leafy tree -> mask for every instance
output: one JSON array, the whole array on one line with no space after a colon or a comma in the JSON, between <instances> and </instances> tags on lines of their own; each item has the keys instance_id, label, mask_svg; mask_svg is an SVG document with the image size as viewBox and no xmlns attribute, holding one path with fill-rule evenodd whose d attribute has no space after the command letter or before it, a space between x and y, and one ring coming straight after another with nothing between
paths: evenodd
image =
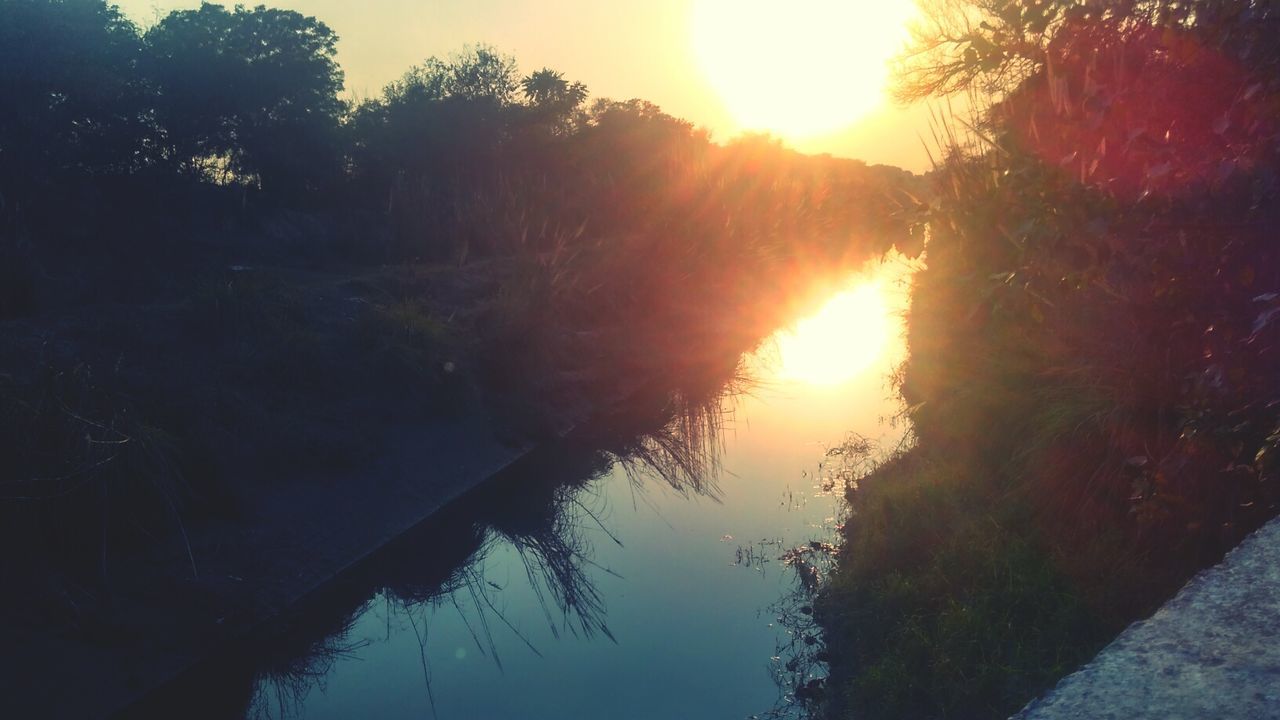
<instances>
[{"instance_id":1,"label":"leafy tree","mask_svg":"<svg viewBox=\"0 0 1280 720\"><path fill-rule=\"evenodd\" d=\"M588 95L587 87L579 82L568 83L561 74L546 67L521 79L521 87L534 124L547 128L552 135L563 136L570 134L575 127L586 122L582 107Z\"/></svg>"},{"instance_id":2,"label":"leafy tree","mask_svg":"<svg viewBox=\"0 0 1280 720\"><path fill-rule=\"evenodd\" d=\"M390 183L421 185L432 177L441 182L478 169L481 158L492 156L506 135L509 107L514 101L518 80L515 60L487 46L469 47L444 59L433 56L384 88L381 100L365 102L357 109L349 126L353 135L355 172L383 190Z\"/></svg>"},{"instance_id":3,"label":"leafy tree","mask_svg":"<svg viewBox=\"0 0 1280 720\"><path fill-rule=\"evenodd\" d=\"M489 102L501 107L512 104L520 87L516 61L512 56L503 54L486 44L466 47L444 59L433 57L427 59L422 65L413 67L400 79L388 85L384 90L384 101L389 104L427 100L440 100L448 98L470 101Z\"/></svg>"},{"instance_id":4,"label":"leafy tree","mask_svg":"<svg viewBox=\"0 0 1280 720\"><path fill-rule=\"evenodd\" d=\"M163 133L165 159L182 170L200 173L223 161L235 176L257 179L265 190L288 194L312 187L338 166L337 128L344 106L338 97L344 76L335 61L337 36L322 22L292 11L238 5L232 10L206 3L196 10L173 12L146 33L150 78L158 92L156 114Z\"/></svg>"},{"instance_id":5,"label":"leafy tree","mask_svg":"<svg viewBox=\"0 0 1280 720\"><path fill-rule=\"evenodd\" d=\"M445 89L448 96L468 100L491 100L502 107L513 103L518 86L518 77L516 61L512 56L500 54L491 47L481 45L466 49L463 53L453 56L447 66Z\"/></svg>"},{"instance_id":6,"label":"leafy tree","mask_svg":"<svg viewBox=\"0 0 1280 720\"><path fill-rule=\"evenodd\" d=\"M623 102L600 98L592 104L589 113L589 126L583 130L585 147L590 153L600 153L605 160L626 175L638 173L656 180L662 175L682 172L698 160L698 155L709 147L710 141L706 132L685 121L663 112L660 107L648 101L633 99Z\"/></svg>"},{"instance_id":7,"label":"leafy tree","mask_svg":"<svg viewBox=\"0 0 1280 720\"><path fill-rule=\"evenodd\" d=\"M519 82L515 59L484 45L466 48L443 59L431 57L385 88L380 99L361 104L347 125L351 135L353 175L367 198L389 215L398 239L414 255L448 256L464 241L457 238L466 210L489 192L500 174L503 151L511 134L511 122L520 109L514 102Z\"/></svg>"},{"instance_id":8,"label":"leafy tree","mask_svg":"<svg viewBox=\"0 0 1280 720\"><path fill-rule=\"evenodd\" d=\"M898 60L898 81L895 92L900 100L909 101L970 90L996 95L1010 91L1044 67L1052 44L1069 27L1084 25L1109 28L1119 36L1145 26L1193 31L1212 47L1255 53L1268 44L1265 34L1273 34L1277 9L1273 2L1252 0L1035 0L918 0L921 19L913 30L913 40Z\"/></svg>"},{"instance_id":9,"label":"leafy tree","mask_svg":"<svg viewBox=\"0 0 1280 720\"><path fill-rule=\"evenodd\" d=\"M136 28L104 0L5 0L0 3L0 151L0 191L14 200L16 194L64 175L126 171L139 164L146 136L145 96L134 75L141 47Z\"/></svg>"},{"instance_id":10,"label":"leafy tree","mask_svg":"<svg viewBox=\"0 0 1280 720\"><path fill-rule=\"evenodd\" d=\"M509 109L514 101L518 80L515 60L487 46L469 47L442 60L433 56L384 88L381 100L365 102L355 111L349 126L353 134L355 173L384 188L389 183L420 185L430 177L450 180L495 152L505 136Z\"/></svg>"},{"instance_id":11,"label":"leafy tree","mask_svg":"<svg viewBox=\"0 0 1280 720\"><path fill-rule=\"evenodd\" d=\"M1280 509L1276 488L1280 420L1275 357L1280 271L1275 248L1280 169L1280 36L1275 31L1280 5L1269 0L940 0L929 3L900 69L899 97L907 100L971 90L979 99L980 116L968 134L943 125L928 217L928 264L913 279L907 359L898 382L917 441L910 465L862 488L897 506L894 517L936 519L936 489L969 484L987 494L957 502L1003 518L1001 546L1042 548L1051 563L1036 563L1065 579L1101 629L1118 628L1150 612L1186 579ZM1001 592L1037 586L1035 577L937 590L917 559L935 568L986 562L987 539L957 544L958 524L937 547L888 550L886 567L842 570L846 587L882 587L883 612L865 613L875 594L847 598L847 648L832 647L834 687L844 686L856 717L1008 715L1038 690L1025 680L1043 672L1047 658L999 659L1010 644L990 634L954 634L964 623L918 623L930 601L972 610L985 603L1001 617L1001 626L1058 662L1090 651L1089 632L1024 612L1046 605ZM916 498L886 495L919 479L931 487ZM991 672L948 677L947 668L974 668L977 655ZM905 655L895 635L919 644ZM850 537L856 555L867 547Z\"/></svg>"}]
</instances>

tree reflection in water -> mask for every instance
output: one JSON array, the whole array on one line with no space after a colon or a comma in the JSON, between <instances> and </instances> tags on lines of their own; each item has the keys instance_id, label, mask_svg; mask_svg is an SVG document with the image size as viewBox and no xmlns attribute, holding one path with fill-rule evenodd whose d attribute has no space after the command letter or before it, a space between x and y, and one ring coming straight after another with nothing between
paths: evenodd
<instances>
[{"instance_id":1,"label":"tree reflection in water","mask_svg":"<svg viewBox=\"0 0 1280 720\"><path fill-rule=\"evenodd\" d=\"M630 411L595 423L566 439L544 445L375 554L258 636L192 670L133 709L140 716L184 716L196 709L201 717L289 718L299 716L307 696L324 686L335 664L358 653L369 641L350 639L356 620L380 602L390 636L392 618L403 618L417 635L426 690L434 710L435 694L427 651L433 614L449 605L459 614L479 652L501 667L498 631L504 631L540 657L539 648L503 614L502 587L484 576L484 562L496 548L508 545L516 550L553 637L566 633L580 637L613 636L607 625L604 599L588 571L613 572L594 563L593 547L584 530L598 528L613 542L621 544L590 504L594 484L617 464L624 468L637 496L643 494L647 482L659 481L681 494L715 498L726 398L743 389L735 367L730 381L708 382L702 392L668 392L651 396L647 412ZM202 706L192 709L192 698L201 698Z\"/></svg>"},{"instance_id":2,"label":"tree reflection in water","mask_svg":"<svg viewBox=\"0 0 1280 720\"><path fill-rule=\"evenodd\" d=\"M381 602L389 637L393 619L403 619L417 636L425 686L432 708L436 705L428 652L433 615L454 610L471 636L476 651L502 668L500 641L513 639L541 657L541 651L503 614L502 587L485 577L483 567L491 552L507 543L516 551L553 636L566 632L589 637L598 634L613 638L605 624L605 602L586 571L593 566L591 545L584 535L581 495L590 493L590 484L608 471L614 461L607 452L581 447L570 441L543 448L446 509L447 520L432 522L392 548L365 574L364 601L343 611L343 620L330 631L315 625L321 636L296 654L284 653L283 662L263 664L256 676L256 689L245 715L256 719L298 717L303 702L314 689L321 689L335 662L365 644L346 640L356 619L374 603ZM440 562L438 555L457 547L450 562Z\"/></svg>"}]
</instances>

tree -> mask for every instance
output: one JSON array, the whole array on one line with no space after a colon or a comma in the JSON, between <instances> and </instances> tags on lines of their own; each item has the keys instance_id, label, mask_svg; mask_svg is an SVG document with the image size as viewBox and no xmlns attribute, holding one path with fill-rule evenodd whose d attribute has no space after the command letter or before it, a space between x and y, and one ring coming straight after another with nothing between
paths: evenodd
<instances>
[{"instance_id":1,"label":"tree","mask_svg":"<svg viewBox=\"0 0 1280 720\"><path fill-rule=\"evenodd\" d=\"M601 98L592 103L589 113L589 126L584 130L589 148L615 157L615 161L643 166L647 170L656 170L664 163L683 167L694 160L697 153L707 147L710 142L707 133L688 122L665 113L655 104L644 100L634 99L623 102Z\"/></svg>"},{"instance_id":2,"label":"tree","mask_svg":"<svg viewBox=\"0 0 1280 720\"><path fill-rule=\"evenodd\" d=\"M1280 9L1270 0L1022 0L917 0L922 18L912 30L912 41L897 61L895 96L905 102L971 90L997 97L1012 90L1044 68L1053 42L1069 27L1108 28L1115 38L1149 27L1194 33L1209 47L1252 55L1248 63L1257 67L1260 53L1275 60L1274 24Z\"/></svg>"},{"instance_id":3,"label":"tree","mask_svg":"<svg viewBox=\"0 0 1280 720\"><path fill-rule=\"evenodd\" d=\"M0 193L13 197L66 174L96 174L128 171L141 163L146 136L146 96L135 76L141 46L136 28L104 0L5 0L0 3L0 151Z\"/></svg>"},{"instance_id":4,"label":"tree","mask_svg":"<svg viewBox=\"0 0 1280 720\"><path fill-rule=\"evenodd\" d=\"M433 56L384 88L381 100L364 103L352 117L357 172L370 177L382 177L384 182L399 178L420 185L432 175L434 183L454 181L458 176L483 171L481 159L491 157L506 137L508 120L518 82L515 59L486 46L467 47L443 60Z\"/></svg>"},{"instance_id":5,"label":"tree","mask_svg":"<svg viewBox=\"0 0 1280 720\"><path fill-rule=\"evenodd\" d=\"M398 239L416 256L450 257L470 241L458 235L469 227L463 216L482 198L491 195L502 178L503 150L508 146L513 118L523 109L514 103L519 80L514 59L487 46L468 47L443 59L431 57L385 88L380 99L361 104L347 125L351 135L352 169L357 185L390 217Z\"/></svg>"},{"instance_id":6,"label":"tree","mask_svg":"<svg viewBox=\"0 0 1280 720\"><path fill-rule=\"evenodd\" d=\"M562 74L546 67L522 79L521 86L534 124L545 127L552 135L561 136L570 134L576 126L585 122L582 106L588 94L586 86L579 82L570 83L564 79Z\"/></svg>"},{"instance_id":7,"label":"tree","mask_svg":"<svg viewBox=\"0 0 1280 720\"><path fill-rule=\"evenodd\" d=\"M508 106L514 102L519 83L516 60L511 56L503 54L488 45L468 46L444 59L430 57L421 65L413 67L400 79L388 85L384 90L384 100L389 103L444 99L449 98L467 101L488 102L500 107Z\"/></svg>"},{"instance_id":8,"label":"tree","mask_svg":"<svg viewBox=\"0 0 1280 720\"><path fill-rule=\"evenodd\" d=\"M156 116L163 133L166 160L183 170L199 174L222 161L235 176L259 181L264 190L286 194L312 189L338 167L337 127L345 106L338 96L344 78L335 60L337 36L322 22L292 11L236 6L233 11L206 2L198 10L174 11L146 33L149 78L157 90Z\"/></svg>"},{"instance_id":9,"label":"tree","mask_svg":"<svg viewBox=\"0 0 1280 720\"><path fill-rule=\"evenodd\" d=\"M385 87L381 99L362 104L354 114L349 125L353 138L354 167L358 176L375 187L378 195L408 186L438 195L464 176L483 174L505 137L518 80L515 59L484 45L466 48L443 59L431 57Z\"/></svg>"}]
</instances>

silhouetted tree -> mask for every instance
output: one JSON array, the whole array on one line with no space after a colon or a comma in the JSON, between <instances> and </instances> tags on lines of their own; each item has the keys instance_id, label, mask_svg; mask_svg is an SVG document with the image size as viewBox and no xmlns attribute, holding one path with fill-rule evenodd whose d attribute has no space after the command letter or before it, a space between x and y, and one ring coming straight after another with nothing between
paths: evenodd
<instances>
[{"instance_id":1,"label":"silhouetted tree","mask_svg":"<svg viewBox=\"0 0 1280 720\"><path fill-rule=\"evenodd\" d=\"M711 144L708 135L688 122L667 114L658 106L648 101L633 99L623 102L600 98L592 104L589 113L589 125L582 130L583 139L577 150L588 166L596 168L596 182L606 182L615 186L614 192L635 200L658 197L661 193L660 188L677 176L687 174Z\"/></svg>"},{"instance_id":2,"label":"silhouetted tree","mask_svg":"<svg viewBox=\"0 0 1280 720\"><path fill-rule=\"evenodd\" d=\"M532 124L545 128L553 136L564 136L572 133L576 126L583 124L587 120L581 108L588 95L587 87L579 82L568 83L561 74L546 67L522 79L521 87L529 107Z\"/></svg>"},{"instance_id":3,"label":"silhouetted tree","mask_svg":"<svg viewBox=\"0 0 1280 720\"><path fill-rule=\"evenodd\" d=\"M468 46L444 59L434 57L428 58L423 64L412 68L400 79L388 85L384 90L384 100L388 102L403 101L455 99L490 102L502 107L514 103L516 93L520 86L516 62L513 57L501 53L487 45Z\"/></svg>"},{"instance_id":4,"label":"silhouetted tree","mask_svg":"<svg viewBox=\"0 0 1280 720\"><path fill-rule=\"evenodd\" d=\"M147 132L145 97L135 75L141 44L135 27L103 0L4 0L0 5L0 189L11 208L18 200L17 195L37 191L42 184L66 175L129 171L140 163Z\"/></svg>"},{"instance_id":5,"label":"silhouetted tree","mask_svg":"<svg viewBox=\"0 0 1280 720\"><path fill-rule=\"evenodd\" d=\"M381 99L362 103L347 126L351 136L353 177L365 195L389 214L402 242L410 243L415 252L447 257L467 207L490 190L500 174L501 154L510 135L512 119L520 109L515 102L519 81L515 60L485 45L468 47L443 59L434 56L385 87Z\"/></svg>"},{"instance_id":6,"label":"silhouetted tree","mask_svg":"<svg viewBox=\"0 0 1280 720\"><path fill-rule=\"evenodd\" d=\"M357 174L378 184L408 180L418 184L427 176L453 175L494 151L505 134L506 110L513 102L518 80L514 59L485 46L466 49L443 60L433 56L384 88L382 99L361 104L349 124L353 136L355 169Z\"/></svg>"},{"instance_id":7,"label":"silhouetted tree","mask_svg":"<svg viewBox=\"0 0 1280 720\"><path fill-rule=\"evenodd\" d=\"M338 97L344 76L335 61L337 36L320 21L292 11L238 6L233 10L206 3L197 10L173 12L146 33L149 76L157 91L156 116L163 133L164 158L180 170L200 174L219 168L242 180L256 179L268 191L290 195L312 187L338 168L337 128L344 106Z\"/></svg>"},{"instance_id":8,"label":"silhouetted tree","mask_svg":"<svg viewBox=\"0 0 1280 720\"><path fill-rule=\"evenodd\" d=\"M969 90L998 95L1012 90L1044 67L1051 42L1069 25L1105 26L1121 36L1143 26L1194 32L1209 46L1250 54L1250 65L1258 66L1260 52L1275 57L1275 22L1280 9L1267 0L1112 0L1103 3L1092 0L917 0L921 10L910 44L898 61L898 81L894 91L899 100L910 101Z\"/></svg>"}]
</instances>

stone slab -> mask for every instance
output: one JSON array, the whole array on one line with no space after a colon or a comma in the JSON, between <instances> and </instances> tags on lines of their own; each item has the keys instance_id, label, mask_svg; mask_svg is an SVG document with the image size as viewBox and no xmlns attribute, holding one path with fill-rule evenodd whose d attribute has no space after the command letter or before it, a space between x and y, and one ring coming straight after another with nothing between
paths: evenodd
<instances>
[{"instance_id":1,"label":"stone slab","mask_svg":"<svg viewBox=\"0 0 1280 720\"><path fill-rule=\"evenodd\" d=\"M1280 517L1254 533L1226 556L1220 564L1197 575L1178 594L1149 619L1133 624L1088 664L1014 716L1015 720L1144 720L1223 719L1280 720Z\"/></svg>"}]
</instances>

